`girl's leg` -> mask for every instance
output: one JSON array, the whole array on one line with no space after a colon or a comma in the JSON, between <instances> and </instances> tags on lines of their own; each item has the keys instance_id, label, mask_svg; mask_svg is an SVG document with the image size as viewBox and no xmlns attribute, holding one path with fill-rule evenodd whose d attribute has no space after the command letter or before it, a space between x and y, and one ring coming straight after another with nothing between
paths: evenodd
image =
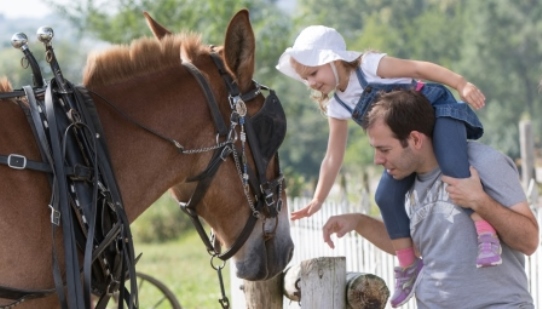
<instances>
[{"instance_id":1,"label":"girl's leg","mask_svg":"<svg viewBox=\"0 0 542 309\"><path fill-rule=\"evenodd\" d=\"M415 284L423 265L420 259L415 256L413 245L410 235L410 221L407 215L405 207L405 194L411 187L415 178L414 174L402 180L395 180L385 171L384 171L375 194L375 199L380 209L382 217L398 259L400 267L395 268L395 290L390 300L391 304L394 308L403 304L413 295Z\"/></svg>"},{"instance_id":2,"label":"girl's leg","mask_svg":"<svg viewBox=\"0 0 542 309\"><path fill-rule=\"evenodd\" d=\"M466 178L470 177L467 144L467 137L465 124L463 122L447 117L438 117L435 123L433 135L433 142L434 152L440 168L444 175L456 178Z\"/></svg>"},{"instance_id":3,"label":"girl's leg","mask_svg":"<svg viewBox=\"0 0 542 309\"><path fill-rule=\"evenodd\" d=\"M385 225L395 250L398 251L412 246L412 242L410 238L410 221L407 215L405 207L405 194L411 187L415 178L414 174L406 178L399 180L394 179L384 170L375 194L375 200L379 208Z\"/></svg>"},{"instance_id":4,"label":"girl's leg","mask_svg":"<svg viewBox=\"0 0 542 309\"><path fill-rule=\"evenodd\" d=\"M467 144L466 129L463 122L451 118L443 117L439 117L436 121L434 129L433 138L434 152L440 167L443 174L449 176L456 178L466 178L470 177ZM500 264L501 260L500 253L501 249L500 244L493 227L481 217L470 209L464 209L474 221L478 236L479 246L479 251L477 261L477 267L482 267Z\"/></svg>"}]
</instances>

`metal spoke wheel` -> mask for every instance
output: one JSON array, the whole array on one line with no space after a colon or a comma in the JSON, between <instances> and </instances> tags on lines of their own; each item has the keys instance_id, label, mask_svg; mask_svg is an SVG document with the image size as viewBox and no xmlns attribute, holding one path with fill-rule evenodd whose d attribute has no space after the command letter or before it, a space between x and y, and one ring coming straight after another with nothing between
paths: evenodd
<instances>
[{"instance_id":1,"label":"metal spoke wheel","mask_svg":"<svg viewBox=\"0 0 542 309\"><path fill-rule=\"evenodd\" d=\"M149 275L137 272L138 291L139 309L182 309L182 308L174 293L163 283L157 279ZM107 308L115 309L118 308L118 297L112 297L108 304Z\"/></svg>"}]
</instances>

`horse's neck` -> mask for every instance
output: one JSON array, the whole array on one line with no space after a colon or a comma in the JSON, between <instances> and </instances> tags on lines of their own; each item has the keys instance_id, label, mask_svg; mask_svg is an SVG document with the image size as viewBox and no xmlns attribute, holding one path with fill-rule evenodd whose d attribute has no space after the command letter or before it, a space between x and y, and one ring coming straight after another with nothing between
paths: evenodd
<instances>
[{"instance_id":1,"label":"horse's neck","mask_svg":"<svg viewBox=\"0 0 542 309\"><path fill-rule=\"evenodd\" d=\"M150 133L128 121L102 103L97 103L97 108L100 115L114 170L118 182L129 219L133 220L174 184L184 181L195 170L200 170L196 162L201 155L183 155L169 142ZM139 123L166 137L174 139L189 149L213 144L213 123L207 118L202 122L202 115L209 118L206 104L201 102L201 98L195 100L191 98L192 89L187 89L176 72L168 74L159 73L160 79L149 75L145 81L140 78L122 83L110 88L99 88L95 91ZM166 88L150 87L151 83L156 84L157 80L164 85L178 84L178 88ZM171 77L174 81L164 80Z\"/></svg>"}]
</instances>

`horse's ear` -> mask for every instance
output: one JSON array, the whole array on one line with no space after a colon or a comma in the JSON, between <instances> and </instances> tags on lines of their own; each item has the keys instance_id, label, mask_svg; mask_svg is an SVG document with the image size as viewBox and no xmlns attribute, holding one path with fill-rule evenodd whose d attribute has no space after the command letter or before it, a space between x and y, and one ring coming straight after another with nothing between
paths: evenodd
<instances>
[{"instance_id":1,"label":"horse's ear","mask_svg":"<svg viewBox=\"0 0 542 309\"><path fill-rule=\"evenodd\" d=\"M147 24L154 35L157 39L162 39L164 36L172 34L172 33L157 22L146 12L143 12L144 16L146 20Z\"/></svg>"},{"instance_id":2,"label":"horse's ear","mask_svg":"<svg viewBox=\"0 0 542 309\"><path fill-rule=\"evenodd\" d=\"M254 71L255 51L255 41L253 29L250 23L248 10L244 9L236 14L231 20L228 26L225 39L224 49L225 61L227 66L236 76L240 91L246 91L252 84L252 79Z\"/></svg>"}]
</instances>

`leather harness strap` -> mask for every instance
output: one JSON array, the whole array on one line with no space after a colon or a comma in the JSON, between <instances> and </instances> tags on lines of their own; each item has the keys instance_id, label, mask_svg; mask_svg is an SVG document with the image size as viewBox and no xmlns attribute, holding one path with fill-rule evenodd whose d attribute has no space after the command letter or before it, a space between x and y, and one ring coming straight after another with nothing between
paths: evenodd
<instances>
[{"instance_id":1,"label":"leather harness strap","mask_svg":"<svg viewBox=\"0 0 542 309\"><path fill-rule=\"evenodd\" d=\"M49 177L52 194L50 206L52 210L51 214L53 247L53 275L56 289L26 290L0 286L0 297L15 300L10 305L0 306L0 309L9 308L29 299L44 297L56 292L63 309L72 308L84 309L90 307L90 291L102 295L97 308L104 309L113 292L120 291L120 297L125 300L129 308L137 308L137 283L135 269L135 258L128 220L122 206L122 200L111 165L100 121L93 102L85 88L81 87L76 88L66 82L65 92L57 92L56 81L52 80L45 92L45 100L37 102L36 93L43 93L43 89L33 89L28 85L21 91L12 92L2 98L19 96L23 93L27 96L28 106L17 100L18 104L23 110L35 136L44 162L30 160L20 154L0 155L0 163L17 170L32 170L46 173ZM56 253L55 234L61 223L64 235L65 269L60 269ZM83 265L79 265L79 254L83 252ZM130 291L123 284L129 277ZM99 215L102 222L96 222ZM81 207L74 205L79 203L81 199ZM119 308L124 307L121 301Z\"/></svg>"},{"instance_id":2,"label":"leather harness strap","mask_svg":"<svg viewBox=\"0 0 542 309\"><path fill-rule=\"evenodd\" d=\"M48 173L52 173L54 171L48 163L30 160L24 156L19 154L11 154L9 155L0 155L0 164L4 164L11 168L21 170L28 169L40 172ZM90 180L92 176L92 171L87 167L78 165L76 166L65 166L64 169L66 175L80 180Z\"/></svg>"},{"instance_id":3,"label":"leather harness strap","mask_svg":"<svg viewBox=\"0 0 542 309\"><path fill-rule=\"evenodd\" d=\"M252 169L247 169L248 185L252 188L256 199L255 204L251 206L254 212L250 215L241 232L230 248L223 252L217 251L211 240L207 235L197 213L196 208L204 196L221 162L233 152L235 157L236 146L233 140L215 151L213 157L205 170L187 181L198 181L195 189L188 202L179 202L181 209L188 214L199 235L210 254L225 261L233 256L244 244L249 237L259 217L259 212L266 210L265 216L276 217L278 205L273 212L269 210L272 206L274 194L283 182L282 173L278 179L270 183L266 181L265 170L258 147L254 147L258 142L251 126L247 126L247 135L256 167L256 175ZM219 107L207 80L196 66L188 62L181 63L196 79L205 97L217 129L220 135L225 135L228 131L224 123L223 117L220 113ZM267 88L256 83L255 89L245 94L241 94L236 84L225 69L222 61L216 52L211 52L211 57L215 63L222 78L228 90L230 97L231 108L235 110L235 105L240 99L240 104L254 99L261 94L261 88ZM239 122L240 115L234 111L231 116L232 125ZM259 198L260 192L264 194L263 198ZM243 125L248 124L243 118ZM234 130L234 126L229 130Z\"/></svg>"}]
</instances>

